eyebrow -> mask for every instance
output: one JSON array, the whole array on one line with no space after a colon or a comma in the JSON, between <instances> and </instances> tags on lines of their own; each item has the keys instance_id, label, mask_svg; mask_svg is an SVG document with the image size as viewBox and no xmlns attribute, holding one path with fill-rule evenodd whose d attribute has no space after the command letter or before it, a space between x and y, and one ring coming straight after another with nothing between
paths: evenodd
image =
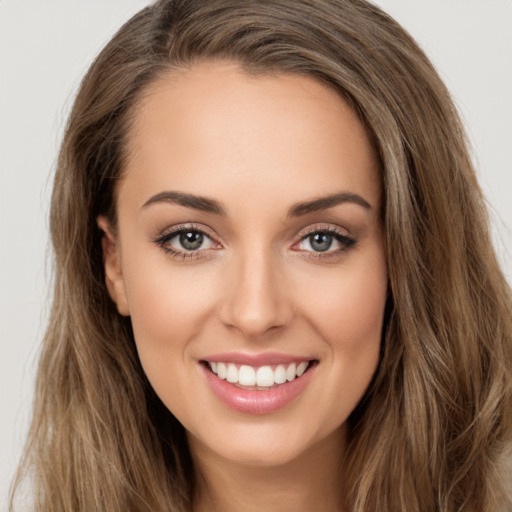
<instances>
[{"instance_id":1,"label":"eyebrow","mask_svg":"<svg viewBox=\"0 0 512 512\"><path fill-rule=\"evenodd\" d=\"M160 203L171 203L198 210L219 215L225 216L226 212L219 202L205 197L174 191L163 191L153 196L147 201L146 201L142 207L143 209L153 204Z\"/></svg>"},{"instance_id":2,"label":"eyebrow","mask_svg":"<svg viewBox=\"0 0 512 512\"><path fill-rule=\"evenodd\" d=\"M371 205L363 198L360 195L349 192L341 192L337 193L309 201L297 203L288 210L287 217L297 217L322 210L331 208L340 204L349 203L355 204L360 206L367 210L371 210Z\"/></svg>"},{"instance_id":3,"label":"eyebrow","mask_svg":"<svg viewBox=\"0 0 512 512\"><path fill-rule=\"evenodd\" d=\"M144 203L143 209L153 204L162 203L166 203L177 204L186 207L222 216L226 216L226 209L217 201L206 197L175 191L163 191L153 196ZM331 208L340 204L349 203L355 204L360 206L367 210L371 210L371 205L364 199L360 195L349 192L341 192L304 202L300 202L290 207L287 213L287 217L299 217L311 213Z\"/></svg>"}]
</instances>

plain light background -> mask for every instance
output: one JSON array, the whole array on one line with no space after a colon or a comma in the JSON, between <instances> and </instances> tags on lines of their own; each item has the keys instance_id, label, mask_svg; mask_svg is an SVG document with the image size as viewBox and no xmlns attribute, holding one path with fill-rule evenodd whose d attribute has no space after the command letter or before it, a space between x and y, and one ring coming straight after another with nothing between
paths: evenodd
<instances>
[{"instance_id":1,"label":"plain light background","mask_svg":"<svg viewBox=\"0 0 512 512\"><path fill-rule=\"evenodd\" d=\"M81 77L96 54L124 21L149 2L144 0L0 0L0 412L0 510L6 509L7 490L22 447L30 415L33 383L38 352L50 304L48 228L47 220L52 174L65 121ZM508 279L512 280L512 0L379 0L375 1L405 26L433 61L451 91L468 130L481 183L490 206L497 249Z\"/></svg>"}]
</instances>

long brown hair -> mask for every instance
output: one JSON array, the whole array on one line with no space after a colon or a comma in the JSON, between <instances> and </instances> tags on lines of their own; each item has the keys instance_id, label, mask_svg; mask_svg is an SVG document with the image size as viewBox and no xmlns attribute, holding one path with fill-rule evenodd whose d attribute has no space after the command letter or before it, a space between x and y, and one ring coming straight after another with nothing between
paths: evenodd
<instances>
[{"instance_id":1,"label":"long brown hair","mask_svg":"<svg viewBox=\"0 0 512 512\"><path fill-rule=\"evenodd\" d=\"M32 478L36 511L188 511L192 503L195 473L182 428L151 390L138 361L129 320L118 315L104 285L101 240L95 217L105 213L115 225L114 185L122 173L126 150L124 145L138 101L148 84L168 73L208 58L236 61L249 73L306 73L339 92L364 121L380 159L384 189L383 223L385 231L390 288L380 366L366 395L351 417L345 488L352 512L506 511L512 504L507 488L506 454L512 439L512 299L491 245L485 208L468 153L463 129L448 93L434 69L410 36L384 12L363 0L161 0L139 12L122 27L97 58L82 83L69 120L56 171L51 212L51 233L55 256L55 282L52 312L41 355L33 419L26 452L16 483L28 472Z\"/></svg>"}]
</instances>

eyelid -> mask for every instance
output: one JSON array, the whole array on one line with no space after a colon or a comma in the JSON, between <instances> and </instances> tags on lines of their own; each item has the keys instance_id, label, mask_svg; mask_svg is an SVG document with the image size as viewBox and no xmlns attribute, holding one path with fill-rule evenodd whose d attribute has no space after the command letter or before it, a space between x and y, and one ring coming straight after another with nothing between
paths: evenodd
<instances>
[{"instance_id":1,"label":"eyelid","mask_svg":"<svg viewBox=\"0 0 512 512\"><path fill-rule=\"evenodd\" d=\"M168 254L178 259L188 260L200 258L205 256L205 253L222 248L222 245L217 236L213 233L211 229L206 226L191 222L190 222L173 225L160 231L159 234L153 237L152 241ZM171 246L167 243L180 234L189 231L200 233L210 239L216 247L212 247L205 249L200 249L193 251L181 250Z\"/></svg>"},{"instance_id":2,"label":"eyelid","mask_svg":"<svg viewBox=\"0 0 512 512\"><path fill-rule=\"evenodd\" d=\"M352 236L348 230L337 225L325 223L320 223L311 225L299 232L297 239L292 246L292 250L293 250L299 253L304 257L322 260L339 257L346 251L356 244L357 240ZM317 233L323 233L331 235L343 246L334 250L329 250L322 252L295 248L300 244L304 242L308 237Z\"/></svg>"},{"instance_id":3,"label":"eyelid","mask_svg":"<svg viewBox=\"0 0 512 512\"><path fill-rule=\"evenodd\" d=\"M168 254L177 259L187 260L203 258L207 256L213 250L223 249L223 245L219 240L215 233L207 226L193 222L186 222L167 227L159 232L151 241L157 245ZM297 234L291 248L294 251L300 253L305 257L317 259L327 259L339 256L351 247L357 242L355 238L351 236L348 230L337 225L328 223L317 223L306 227ZM169 242L179 234L188 231L194 231L200 233L210 239L214 247L189 251L171 246ZM311 250L307 250L296 247L311 235L317 233L323 233L332 235L341 246L334 250L327 250L323 252Z\"/></svg>"},{"instance_id":4,"label":"eyelid","mask_svg":"<svg viewBox=\"0 0 512 512\"><path fill-rule=\"evenodd\" d=\"M311 225L304 229L299 232L298 238L302 239L312 234L320 232L330 232L338 234L342 236L350 238L351 237L350 232L346 229L341 227L334 224L326 223L320 223Z\"/></svg>"},{"instance_id":5,"label":"eyelid","mask_svg":"<svg viewBox=\"0 0 512 512\"><path fill-rule=\"evenodd\" d=\"M193 222L185 222L169 226L159 231L157 235L156 234L156 239L179 233L185 231L196 231L200 233L204 234L218 242L217 237L211 229L204 225Z\"/></svg>"}]
</instances>

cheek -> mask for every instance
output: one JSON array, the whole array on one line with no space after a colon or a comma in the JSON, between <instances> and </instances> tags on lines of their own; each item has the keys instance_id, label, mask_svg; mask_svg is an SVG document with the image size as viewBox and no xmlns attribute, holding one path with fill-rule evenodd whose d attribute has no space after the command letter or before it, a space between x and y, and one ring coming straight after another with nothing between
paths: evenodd
<instances>
[{"instance_id":1,"label":"cheek","mask_svg":"<svg viewBox=\"0 0 512 512\"><path fill-rule=\"evenodd\" d=\"M141 362L150 379L159 372L166 374L169 379L173 372L169 372L170 365L183 361L186 357L189 344L199 333L208 317L212 308L212 295L215 284L211 278L206 280L205 271L194 266L177 268L168 261L167 256L150 249L144 252L131 251L130 258L123 262L128 301L135 340Z\"/></svg>"},{"instance_id":2,"label":"cheek","mask_svg":"<svg viewBox=\"0 0 512 512\"><path fill-rule=\"evenodd\" d=\"M317 281L313 291L309 296L308 305L311 320L317 328L329 342L333 351L362 351L368 346L380 345L381 335L384 311L387 295L387 277L384 259L380 258L369 265L362 264L348 268L320 282Z\"/></svg>"},{"instance_id":3,"label":"cheek","mask_svg":"<svg viewBox=\"0 0 512 512\"><path fill-rule=\"evenodd\" d=\"M333 279L326 288L325 294L317 294L315 301L315 327L326 344L327 359L330 364L326 365L326 380L324 384L322 397L316 406L318 411L326 410L330 411L323 429L327 431L345 422L362 398L368 387L378 366L381 344L384 312L387 295L386 267L382 265L376 272L354 272L339 279Z\"/></svg>"},{"instance_id":4,"label":"cheek","mask_svg":"<svg viewBox=\"0 0 512 512\"><path fill-rule=\"evenodd\" d=\"M331 402L339 405L338 413L333 413L332 421L344 420L360 400L367 388L377 368L379 359L385 306L387 297L387 271L384 257L379 250L376 257L363 260L353 265L340 266L339 272L329 278L316 283L315 291L310 294L308 303L310 323L326 345L326 357L333 364L329 365L329 394ZM345 397L341 402L338 397Z\"/></svg>"},{"instance_id":5,"label":"cheek","mask_svg":"<svg viewBox=\"0 0 512 512\"><path fill-rule=\"evenodd\" d=\"M137 340L151 339L155 342L170 344L171 340L178 340L183 336L192 335L188 331L199 325L198 316L204 308L204 296L198 293L198 289L190 282L183 283L181 279L173 279L172 275L167 278L161 273L154 273L158 275L145 276L148 277L142 281L138 279L132 280L128 285L128 299L133 327Z\"/></svg>"},{"instance_id":6,"label":"cheek","mask_svg":"<svg viewBox=\"0 0 512 512\"><path fill-rule=\"evenodd\" d=\"M190 417L190 396L195 394L191 379L196 369L191 366L191 348L210 316L214 283L205 279L204 273L196 268L192 271L184 266L177 270L170 265L165 256L156 259L151 263L149 258L145 263L146 270L141 272L140 267L127 264L127 293L136 347L141 365L154 390L169 410L185 424Z\"/></svg>"}]
</instances>

